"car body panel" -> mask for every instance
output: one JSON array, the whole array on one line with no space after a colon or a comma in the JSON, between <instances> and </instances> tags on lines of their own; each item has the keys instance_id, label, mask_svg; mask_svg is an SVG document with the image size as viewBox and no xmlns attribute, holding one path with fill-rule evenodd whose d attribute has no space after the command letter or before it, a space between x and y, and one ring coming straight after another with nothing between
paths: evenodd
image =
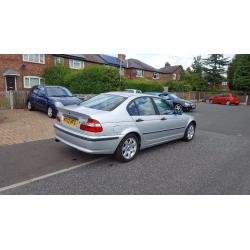
<instances>
[{"instance_id":1,"label":"car body panel","mask_svg":"<svg viewBox=\"0 0 250 250\"><path fill-rule=\"evenodd\" d=\"M56 115L58 111L58 107L56 107L55 103L58 102L62 103L63 106L74 105L78 104L82 101L80 99L74 96L62 97L58 97L48 96L46 89L52 87L62 88L67 89L64 87L57 86L53 86L37 85L39 86L34 86L29 93L27 100L31 102L32 106L36 109L45 112L47 112L48 107L51 107L54 116Z\"/></svg>"},{"instance_id":2,"label":"car body panel","mask_svg":"<svg viewBox=\"0 0 250 250\"><path fill-rule=\"evenodd\" d=\"M209 98L209 101L214 103L217 104L227 104L227 102L231 102L229 103L237 105L240 103L240 98L236 96L235 96L232 94L218 94L220 95L216 95Z\"/></svg>"},{"instance_id":3,"label":"car body panel","mask_svg":"<svg viewBox=\"0 0 250 250\"><path fill-rule=\"evenodd\" d=\"M156 115L140 116L142 115L134 116L129 114L127 110L127 106L136 99L142 97L148 97L152 99L149 95L118 92L106 93L112 95L122 95L127 99L112 111L105 111L88 108L81 106L70 106L62 108L59 108L60 122L56 121L55 128L56 138L61 141L84 152L99 154L113 154L121 141L128 133L136 133L140 139L140 150L151 146L183 137L187 126L190 122L195 121L193 117L185 114L179 115L174 113L166 115ZM88 117L99 121L104 131L98 133L94 133L81 130L79 128L81 123L86 123ZM63 123L62 119L69 114L78 119L79 124L75 127L72 127ZM138 122L138 119L143 120Z\"/></svg>"},{"instance_id":4,"label":"car body panel","mask_svg":"<svg viewBox=\"0 0 250 250\"><path fill-rule=\"evenodd\" d=\"M185 111L190 111L196 109L196 104L193 102L188 100L182 99L177 96L173 95L173 93L167 92L163 92L162 95L163 96L168 100L170 101L171 100L173 104L173 106L180 104L182 106L182 110Z\"/></svg>"}]
</instances>

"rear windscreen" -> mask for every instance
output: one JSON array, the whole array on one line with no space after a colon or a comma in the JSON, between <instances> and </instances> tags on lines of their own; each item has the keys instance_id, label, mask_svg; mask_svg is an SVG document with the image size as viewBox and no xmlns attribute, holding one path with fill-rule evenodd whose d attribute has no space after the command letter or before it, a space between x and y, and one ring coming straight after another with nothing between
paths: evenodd
<instances>
[{"instance_id":1,"label":"rear windscreen","mask_svg":"<svg viewBox=\"0 0 250 250\"><path fill-rule=\"evenodd\" d=\"M99 95L94 97L86 101L81 103L80 106L84 106L85 107L94 109L98 110L107 111L111 111L118 107L126 98L121 96L109 94L101 94Z\"/></svg>"}]
</instances>

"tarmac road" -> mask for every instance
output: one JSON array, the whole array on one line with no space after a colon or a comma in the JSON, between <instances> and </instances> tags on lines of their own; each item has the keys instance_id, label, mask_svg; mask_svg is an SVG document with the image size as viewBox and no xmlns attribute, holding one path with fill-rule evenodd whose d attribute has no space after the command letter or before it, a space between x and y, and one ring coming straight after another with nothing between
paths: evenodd
<instances>
[{"instance_id":1,"label":"tarmac road","mask_svg":"<svg viewBox=\"0 0 250 250\"><path fill-rule=\"evenodd\" d=\"M172 142L142 151L134 161L125 164L117 162L112 156L105 157L101 156L89 156L60 143L56 143L52 140L41 141L10 146L0 147L0 188L19 182L77 165L76 169L55 175L24 185L1 192L3 194L250 194L250 107L238 106L212 105L201 103L195 112L189 113L196 117L198 125L194 140L188 143L180 141ZM89 164L93 160L97 161Z\"/></svg>"}]
</instances>

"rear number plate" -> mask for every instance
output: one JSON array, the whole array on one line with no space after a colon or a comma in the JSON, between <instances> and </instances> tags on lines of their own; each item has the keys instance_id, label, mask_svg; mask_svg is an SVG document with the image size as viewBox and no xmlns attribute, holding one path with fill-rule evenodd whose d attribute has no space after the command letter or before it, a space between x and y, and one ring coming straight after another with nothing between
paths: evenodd
<instances>
[{"instance_id":1,"label":"rear number plate","mask_svg":"<svg viewBox=\"0 0 250 250\"><path fill-rule=\"evenodd\" d=\"M77 120L66 117L64 117L63 122L68 125L75 127L77 126L78 122Z\"/></svg>"}]
</instances>

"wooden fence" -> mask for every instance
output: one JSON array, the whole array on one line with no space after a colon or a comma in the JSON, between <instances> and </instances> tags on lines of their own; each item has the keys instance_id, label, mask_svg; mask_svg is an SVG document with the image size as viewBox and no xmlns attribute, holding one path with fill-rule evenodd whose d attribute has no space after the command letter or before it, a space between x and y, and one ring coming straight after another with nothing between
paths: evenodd
<instances>
[{"instance_id":1,"label":"wooden fence","mask_svg":"<svg viewBox=\"0 0 250 250\"><path fill-rule=\"evenodd\" d=\"M22 109L26 107L28 92L26 91L10 91L8 92L0 92L0 109Z\"/></svg>"}]
</instances>

